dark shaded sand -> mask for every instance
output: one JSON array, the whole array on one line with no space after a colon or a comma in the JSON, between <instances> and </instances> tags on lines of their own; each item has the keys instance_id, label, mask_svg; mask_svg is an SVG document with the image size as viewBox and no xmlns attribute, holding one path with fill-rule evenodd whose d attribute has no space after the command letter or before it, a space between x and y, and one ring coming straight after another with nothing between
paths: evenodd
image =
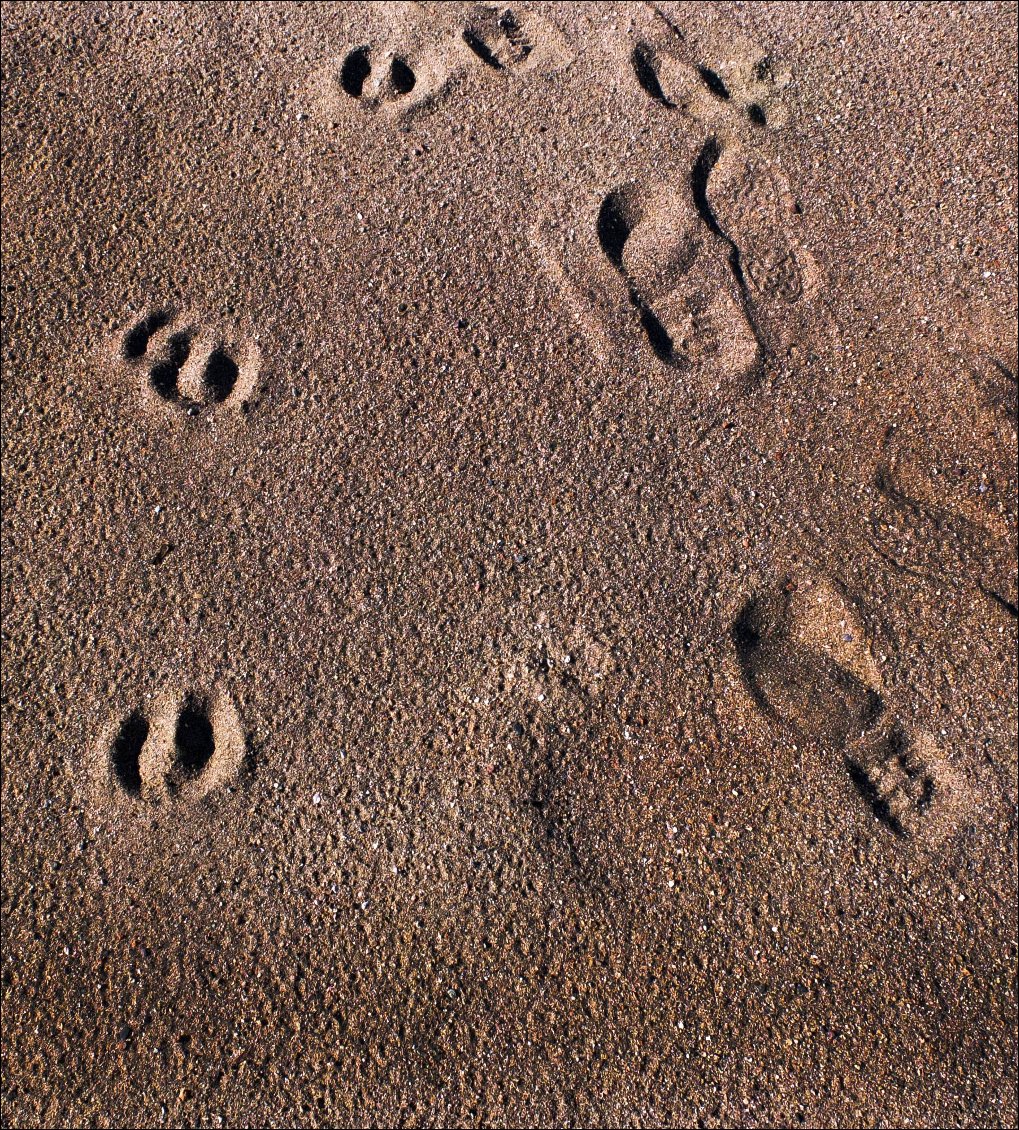
<instances>
[{"instance_id":1,"label":"dark shaded sand","mask_svg":"<svg viewBox=\"0 0 1019 1130\"><path fill-rule=\"evenodd\" d=\"M1012 4L17 4L3 4L3 1125L1013 1126L1016 1119L1016 6Z\"/></svg>"}]
</instances>

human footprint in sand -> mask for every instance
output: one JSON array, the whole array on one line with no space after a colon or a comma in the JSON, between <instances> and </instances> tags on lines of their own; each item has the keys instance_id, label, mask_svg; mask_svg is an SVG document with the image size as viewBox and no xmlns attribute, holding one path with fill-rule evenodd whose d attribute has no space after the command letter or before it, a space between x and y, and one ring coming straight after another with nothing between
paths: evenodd
<instances>
[{"instance_id":1,"label":"human footprint in sand","mask_svg":"<svg viewBox=\"0 0 1019 1130\"><path fill-rule=\"evenodd\" d=\"M597 233L602 250L624 282L648 340L658 358L664 363L697 373L703 383L731 386L750 385L760 362L760 347L742 303L742 296L730 270L725 243L705 227L687 195L665 185L650 191L629 183L611 192L603 201L597 220Z\"/></svg>"}]
</instances>

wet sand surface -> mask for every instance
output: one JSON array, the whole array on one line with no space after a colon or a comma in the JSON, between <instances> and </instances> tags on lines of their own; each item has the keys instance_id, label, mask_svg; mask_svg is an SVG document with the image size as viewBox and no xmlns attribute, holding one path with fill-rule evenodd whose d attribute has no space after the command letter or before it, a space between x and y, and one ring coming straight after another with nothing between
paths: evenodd
<instances>
[{"instance_id":1,"label":"wet sand surface","mask_svg":"<svg viewBox=\"0 0 1019 1130\"><path fill-rule=\"evenodd\" d=\"M2 937L3 1125L1004 1126L1016 1124L1016 590L1017 10L1015 4L3 4L3 620Z\"/></svg>"}]
</instances>

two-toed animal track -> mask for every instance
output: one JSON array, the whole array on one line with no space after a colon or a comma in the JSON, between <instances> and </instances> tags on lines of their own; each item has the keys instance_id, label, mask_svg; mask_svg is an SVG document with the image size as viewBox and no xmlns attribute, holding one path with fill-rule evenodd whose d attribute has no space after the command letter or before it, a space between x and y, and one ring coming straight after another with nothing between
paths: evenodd
<instances>
[{"instance_id":1,"label":"two-toed animal track","mask_svg":"<svg viewBox=\"0 0 1019 1130\"><path fill-rule=\"evenodd\" d=\"M259 353L253 343L210 326L178 316L166 309L155 309L133 323L120 340L116 350L117 362L134 374L142 391L150 403L173 407L193 417L219 405L236 407L245 403L254 389L259 367Z\"/></svg>"},{"instance_id":2,"label":"two-toed animal track","mask_svg":"<svg viewBox=\"0 0 1019 1130\"><path fill-rule=\"evenodd\" d=\"M566 43L552 25L532 11L501 5L475 4L460 23L445 18L441 8L427 24L417 19L411 6L395 12L386 31L378 40L358 43L314 72L309 87L320 110L330 117L339 118L356 111L403 119L435 103L465 71L472 69L508 74L536 69L553 70L570 58Z\"/></svg>"},{"instance_id":3,"label":"two-toed animal track","mask_svg":"<svg viewBox=\"0 0 1019 1130\"><path fill-rule=\"evenodd\" d=\"M246 749L245 737L234 703L226 692L216 687L211 692L193 691L164 693L153 710L139 709L129 712L103 740L96 755L96 776L100 793L108 799L131 800L153 805L193 802L235 779L243 766Z\"/></svg>"}]
</instances>

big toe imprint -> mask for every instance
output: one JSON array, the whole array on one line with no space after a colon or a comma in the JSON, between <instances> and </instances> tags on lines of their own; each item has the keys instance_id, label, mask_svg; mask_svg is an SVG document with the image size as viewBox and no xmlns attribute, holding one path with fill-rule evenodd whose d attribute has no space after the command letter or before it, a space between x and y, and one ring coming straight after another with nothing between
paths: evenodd
<instances>
[{"instance_id":1,"label":"big toe imprint","mask_svg":"<svg viewBox=\"0 0 1019 1130\"><path fill-rule=\"evenodd\" d=\"M878 818L898 834L940 838L949 828L963 794L962 785L928 735L910 732L888 709L878 673L858 620L834 586L822 577L803 575L786 580L747 603L731 631L748 689L760 709L811 742L841 754L849 775Z\"/></svg>"}]
</instances>

